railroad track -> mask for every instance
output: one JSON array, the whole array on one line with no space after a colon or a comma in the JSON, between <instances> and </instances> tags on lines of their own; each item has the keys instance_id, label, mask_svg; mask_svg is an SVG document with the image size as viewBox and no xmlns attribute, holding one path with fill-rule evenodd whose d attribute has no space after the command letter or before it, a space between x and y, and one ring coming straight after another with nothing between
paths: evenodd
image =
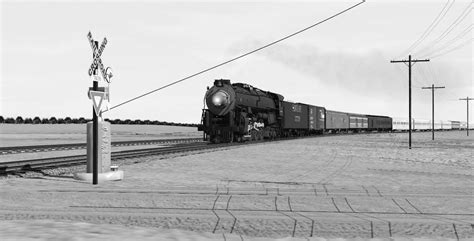
<instances>
[{"instance_id":1,"label":"railroad track","mask_svg":"<svg viewBox=\"0 0 474 241\"><path fill-rule=\"evenodd\" d=\"M64 150L70 150L83 149L87 147L87 143L70 143L71 144L36 145L22 146L18 146L0 147L0 155L15 154L29 153L36 152L42 152ZM185 143L198 142L202 141L202 138L180 138L178 139L161 139L147 140L125 141L116 141L111 143L111 147L130 146L146 145L161 144L172 144ZM303 138L321 137L325 136L342 135L372 134L378 134L381 132L363 132L359 133L333 133L321 135L314 136L300 137L288 137L284 138L282 137L275 140L287 140ZM471 146L460 146L463 147L473 147Z\"/></svg>"},{"instance_id":2,"label":"railroad track","mask_svg":"<svg viewBox=\"0 0 474 241\"><path fill-rule=\"evenodd\" d=\"M211 144L203 142L201 138L190 138L188 139L151 140L145 141L136 141L114 142L113 141L112 146L150 145L153 144L178 144L172 146L140 149L117 151L111 153L111 159L115 160L148 156L169 154L174 153L185 152L236 146L253 144L266 142L268 141L259 141L239 143L233 143ZM0 175L11 173L17 173L21 172L68 166L84 164L87 162L87 155L72 155L70 156L64 156L22 160L3 162L0 163ZM25 151L20 153L32 152L37 148L44 151L62 150L59 148L66 148L64 150L68 150L79 149L74 147L86 148L85 144L66 144L62 145L52 145L34 146L14 147L13 149ZM288 140L293 138L278 139L277 141Z\"/></svg>"},{"instance_id":3,"label":"railroad track","mask_svg":"<svg viewBox=\"0 0 474 241\"><path fill-rule=\"evenodd\" d=\"M173 139L134 141L111 142L113 147L124 146L162 144L179 144L172 146L120 151L112 152L111 159L114 160L147 156L160 155L174 153L218 148L261 143L272 141L275 142L299 139L330 136L339 134L298 137L290 137L271 140L258 141L239 143L207 144L207 142L203 142L201 138ZM37 170L65 166L83 164L87 162L87 155L75 155L73 156L66 156L14 161L4 162L0 163L0 174L12 173L33 170ZM75 144L49 145L10 147L4 147L0 148L0 155L7 153L21 153L45 151L64 150L71 150L75 149L86 148L86 143L79 143ZM344 164L340 171L346 168L351 162ZM342 135L352 135L356 133L345 133ZM363 133L366 134L374 134L372 133Z\"/></svg>"},{"instance_id":4,"label":"railroad track","mask_svg":"<svg viewBox=\"0 0 474 241\"><path fill-rule=\"evenodd\" d=\"M72 155L70 156L65 156L44 158L25 160L4 162L0 163L0 174L14 173L51 168L83 164L87 162L87 155ZM161 155L175 153L194 151L234 146L234 145L225 144L211 145L205 142L195 142L181 145L153 148L130 150L111 152L111 160L117 160L121 159L142 157L146 156Z\"/></svg>"},{"instance_id":5,"label":"railroad track","mask_svg":"<svg viewBox=\"0 0 474 241\"><path fill-rule=\"evenodd\" d=\"M38 145L22 146L18 146L0 147L0 155L15 154L38 152L56 151L63 150L68 150L85 149L88 145L85 143L72 143L68 144ZM175 144L184 143L201 142L203 138L181 138L177 139L161 139L147 140L125 141L116 141L111 143L111 147L130 146L146 145L161 144ZM340 134L351 135L356 133L337 133L335 134L329 134L313 136L299 137L289 137L283 138L283 137L275 139L276 141L281 140L288 140L304 138L321 137L331 135L342 135ZM260 141L254 141L252 143L257 143Z\"/></svg>"},{"instance_id":6,"label":"railroad track","mask_svg":"<svg viewBox=\"0 0 474 241\"><path fill-rule=\"evenodd\" d=\"M43 145L19 146L4 147L0 147L0 155L13 154L27 153L36 152L55 151L60 150L66 150L83 149L87 147L86 143L73 143L69 144L65 144ZM127 146L147 145L160 144L171 144L186 143L197 142L202 141L202 138L182 138L180 139L162 139L148 140L126 141L117 141L111 143L112 147Z\"/></svg>"}]
</instances>

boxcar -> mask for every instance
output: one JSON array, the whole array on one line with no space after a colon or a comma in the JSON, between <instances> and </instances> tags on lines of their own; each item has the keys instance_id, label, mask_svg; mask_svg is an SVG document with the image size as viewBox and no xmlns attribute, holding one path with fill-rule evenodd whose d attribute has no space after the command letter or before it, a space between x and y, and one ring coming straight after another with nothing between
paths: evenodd
<instances>
[{"instance_id":1,"label":"boxcar","mask_svg":"<svg viewBox=\"0 0 474 241\"><path fill-rule=\"evenodd\" d=\"M309 131L313 133L323 133L325 129L325 115L326 111L324 107L323 107L308 105L308 117L309 115L308 125Z\"/></svg>"},{"instance_id":2,"label":"boxcar","mask_svg":"<svg viewBox=\"0 0 474 241\"><path fill-rule=\"evenodd\" d=\"M354 130L367 129L368 127L368 119L366 115L356 114L349 113L349 128Z\"/></svg>"},{"instance_id":3,"label":"boxcar","mask_svg":"<svg viewBox=\"0 0 474 241\"><path fill-rule=\"evenodd\" d=\"M337 131L345 130L349 129L349 117L348 113L341 112L329 110L326 110L326 130Z\"/></svg>"},{"instance_id":4,"label":"boxcar","mask_svg":"<svg viewBox=\"0 0 474 241\"><path fill-rule=\"evenodd\" d=\"M308 123L309 119L308 112L308 105L299 103L295 103L283 101L283 108L284 116L282 126L283 129L291 129L308 130Z\"/></svg>"},{"instance_id":5,"label":"boxcar","mask_svg":"<svg viewBox=\"0 0 474 241\"><path fill-rule=\"evenodd\" d=\"M391 130L392 128L392 118L385 116L381 116L367 115L368 121L368 129L371 130Z\"/></svg>"}]
</instances>

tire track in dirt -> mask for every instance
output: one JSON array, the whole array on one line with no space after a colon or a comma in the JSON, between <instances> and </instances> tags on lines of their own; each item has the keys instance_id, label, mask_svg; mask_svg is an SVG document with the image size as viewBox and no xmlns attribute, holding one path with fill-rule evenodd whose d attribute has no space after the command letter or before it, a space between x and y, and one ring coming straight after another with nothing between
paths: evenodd
<instances>
[{"instance_id":1,"label":"tire track in dirt","mask_svg":"<svg viewBox=\"0 0 474 241\"><path fill-rule=\"evenodd\" d=\"M352 164L353 157L351 156L349 156L349 158L345 160L344 164L341 166L337 168L333 172L319 180L317 183L318 184L328 184L332 179L341 174Z\"/></svg>"},{"instance_id":2,"label":"tire track in dirt","mask_svg":"<svg viewBox=\"0 0 474 241\"><path fill-rule=\"evenodd\" d=\"M240 188L242 189L228 187L212 189L157 189L153 191L132 189L119 189L115 190L111 189L106 190L76 189L45 189L37 190L38 193L60 193L64 194L71 193L92 193L101 195L110 194L124 194L137 195L142 194L171 195L215 195L220 194L227 195L231 194L235 196L266 196L274 194L277 195L281 195L280 192L291 190L292 196L321 196L316 187L317 183L294 183L280 182L258 181L247 181L245 182L270 183L286 187L284 188L270 188L260 189ZM367 195L367 193L362 186L360 186L364 191L357 189L350 190L345 186L333 186L330 193L326 184L320 184L325 193L329 194L324 196L356 196L391 197L423 197L442 198L446 197L455 198L472 198L471 189L466 189L455 190L451 192L404 192L389 190L385 190L383 195L378 195L382 191L368 192L371 193L378 193L375 195ZM301 186L301 188L290 188L295 185L297 186Z\"/></svg>"},{"instance_id":3,"label":"tire track in dirt","mask_svg":"<svg viewBox=\"0 0 474 241\"><path fill-rule=\"evenodd\" d=\"M456 173L436 172L422 171L416 170L398 169L378 168L367 168L367 170L371 171L387 173L403 173L415 175L439 176L444 176L460 178L464 179L465 178L474 178L474 174Z\"/></svg>"},{"instance_id":4,"label":"tire track in dirt","mask_svg":"<svg viewBox=\"0 0 474 241\"><path fill-rule=\"evenodd\" d=\"M274 209L255 209L239 207L239 203L232 204L234 199L234 195L217 194L210 194L205 196L214 197L209 205L202 207L175 207L168 208L158 207L156 203L151 206L94 206L90 205L70 206L68 210L59 211L62 215L85 215L93 219L95 216L107 217L100 220L119 219L123 221L122 217L108 217L117 215L126 217L133 214L135 218L131 220L122 222L130 222L144 216L153 218L165 216L183 219L202 220L195 222L209 223L203 226L209 226L211 230L206 230L211 232L234 233L242 234L246 232L258 232L258 230L249 231L249 225L260 222L259 228L273 230L277 224L285 226L287 222L278 217L278 215L287 219L291 224L288 228L289 234L295 237L310 237L314 235L316 221L315 217L319 217L318 225L329 225L336 220L341 226L354 227L360 225L355 221L344 221L346 216L350 216L362 222L364 228L361 232L357 227L353 232L364 237L379 237L392 236L394 222L398 225L396 230L400 229L400 224L415 222L410 216L419 216L415 223L434 225L432 221L433 217L458 215L474 217L474 214L438 213L429 212L429 210L422 210L407 198L403 199L405 208L399 208L406 211L392 212L358 211L349 198L326 197L317 196L325 200L329 200L333 202L336 210L325 210L317 211L297 208L294 203L293 196L274 196ZM452 227L450 233L456 228L457 237L466 237L466 224L458 222L449 222ZM59 212L54 210L45 210L39 215L33 214L39 210L33 211L26 211L26 217L32 217L45 215L49 217ZM17 210L9 212L5 210L0 210L0 219L7 219L16 216L15 212L22 213ZM395 202L389 199L377 196L373 197L382 201ZM318 228L320 234L331 230ZM192 199L195 195L189 195L189 198L185 195L184 199ZM439 223L449 223L443 220L436 219ZM254 195L259 199L267 196ZM314 197L310 189L307 194ZM406 207L414 210L409 212ZM283 234L288 229L282 229ZM226 212L228 217L222 215ZM355 200L359 197L351 197ZM396 221L391 221L394 217Z\"/></svg>"}]
</instances>

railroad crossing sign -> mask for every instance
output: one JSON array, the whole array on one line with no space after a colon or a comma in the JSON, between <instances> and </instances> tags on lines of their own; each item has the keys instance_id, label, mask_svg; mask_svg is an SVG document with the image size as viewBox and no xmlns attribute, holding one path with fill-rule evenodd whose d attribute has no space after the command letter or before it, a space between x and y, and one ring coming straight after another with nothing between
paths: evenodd
<instances>
[{"instance_id":1,"label":"railroad crossing sign","mask_svg":"<svg viewBox=\"0 0 474 241\"><path fill-rule=\"evenodd\" d=\"M104 50L107 43L107 39L105 37L101 44L99 49L98 44L98 42L93 40L92 35L90 31L87 36L93 52L93 61L90 67L88 72L90 77L91 76L93 75L96 69L99 69L101 73L104 80L108 82L110 82L109 74L104 67L101 58L100 58Z\"/></svg>"},{"instance_id":2,"label":"railroad crossing sign","mask_svg":"<svg viewBox=\"0 0 474 241\"><path fill-rule=\"evenodd\" d=\"M88 144L90 140L90 142L92 147L92 156L91 160L92 170L92 184L97 185L99 180L98 172L99 146L98 148L99 139L98 128L99 122L98 117L101 117L102 112L101 109L103 105L103 99L109 100L106 102L110 102L110 80L112 76L111 68L104 68L101 58L103 52L107 43L107 39L105 37L99 48L99 42L94 40L90 31L87 35L89 42L93 52L93 61L90 67L88 72L93 81L93 87L88 91L88 95L91 100L92 98L93 110L93 117L92 138L90 139L88 137ZM99 81L101 77L97 72L98 70L100 71L103 79L108 83L108 87L99 87Z\"/></svg>"}]
</instances>

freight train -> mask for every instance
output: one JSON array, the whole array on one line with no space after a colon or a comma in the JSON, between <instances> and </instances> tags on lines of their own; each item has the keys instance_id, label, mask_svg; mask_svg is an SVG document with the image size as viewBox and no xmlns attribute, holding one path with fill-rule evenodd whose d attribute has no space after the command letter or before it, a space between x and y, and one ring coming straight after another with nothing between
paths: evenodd
<instances>
[{"instance_id":1,"label":"freight train","mask_svg":"<svg viewBox=\"0 0 474 241\"><path fill-rule=\"evenodd\" d=\"M205 102L208 108L203 109L201 123L197 129L204 132L204 139L213 143L232 142L241 142L247 140L253 140L272 139L280 137L303 136L326 133L371 131L384 131L401 130L406 126L408 130L408 120L396 119L386 116L358 114L328 110L324 107L285 101L283 96L269 91L265 91L243 83L232 83L226 79L217 79L212 87L208 89L205 95Z\"/></svg>"}]
</instances>

